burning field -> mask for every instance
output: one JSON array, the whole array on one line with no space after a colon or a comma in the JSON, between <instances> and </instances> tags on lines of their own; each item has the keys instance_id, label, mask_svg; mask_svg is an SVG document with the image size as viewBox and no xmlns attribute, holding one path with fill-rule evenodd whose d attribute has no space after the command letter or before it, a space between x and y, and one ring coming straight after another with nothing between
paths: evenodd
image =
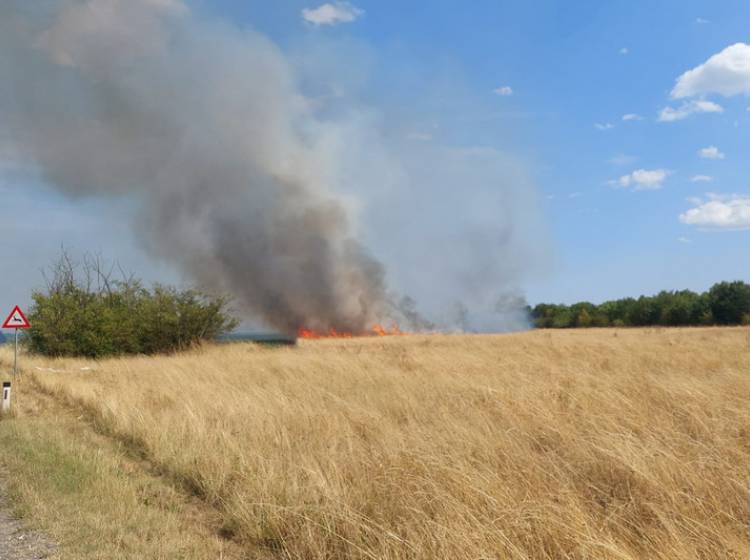
<instances>
[{"instance_id":1,"label":"burning field","mask_svg":"<svg viewBox=\"0 0 750 560\"><path fill-rule=\"evenodd\" d=\"M299 328L297 332L297 336L302 339L348 338L352 338L364 336L377 336L381 337L388 336L402 336L406 334L394 323L388 328L378 324L373 327L370 331L363 334L357 334L349 332L340 332L333 328L327 331L315 331L304 328Z\"/></svg>"},{"instance_id":2,"label":"burning field","mask_svg":"<svg viewBox=\"0 0 750 560\"><path fill-rule=\"evenodd\" d=\"M12 174L13 192L29 191L29 215L8 212L21 240L35 227L36 207L58 199L76 210L62 222L93 221L86 243L107 238L137 252L143 267L211 295L232 297L233 311L245 326L268 328L300 344L273 349L247 343L195 346L181 354L88 361L22 355L22 377L14 382L14 415L0 421L0 478L6 477L17 511L59 543L62 556L70 559L197 558L452 560L750 558L750 335L746 329L536 331L509 335L451 335L427 333L520 331L529 326L523 287L555 267L547 237L555 220L545 220L533 176L554 177L546 165L532 170L525 133L516 149L510 122L572 122L504 104L512 88L462 95L461 72L440 73L435 84L396 50L367 48L348 37L313 33L287 40L206 12L204 2L176 0L0 0L0 84L0 148L0 168ZM69 317L90 294L69 289L77 299L48 316L71 327L69 339L96 340L105 331L107 352L152 352L108 331L124 317L139 317L125 335L149 341L140 325L157 322L184 347L208 333L196 293L171 292L140 315L86 311L79 322ZM106 276L87 276L107 302L131 300L144 290L136 280L121 298ZM381 55L397 62L395 71L369 79ZM203 333L197 338L181 337L184 316ZM399 97L391 86L395 76L409 77ZM13 355L0 347L0 366L7 371ZM46 236L58 242L57 219L51 219ZM99 332L82 333L83 323L97 324ZM31 261L38 248L29 246L22 259Z\"/></svg>"},{"instance_id":3,"label":"burning field","mask_svg":"<svg viewBox=\"0 0 750 560\"><path fill-rule=\"evenodd\" d=\"M493 336L374 336L301 341L296 348L265 349L251 344L211 346L173 357L115 359L96 362L25 357L18 420L0 422L0 442L7 451L0 460L11 476L12 489L28 516L62 544L67 558L241 558L540 559L747 558L750 554L750 355L747 329L704 329L545 331ZM5 349L0 355L3 366L13 357Z\"/></svg>"}]
</instances>

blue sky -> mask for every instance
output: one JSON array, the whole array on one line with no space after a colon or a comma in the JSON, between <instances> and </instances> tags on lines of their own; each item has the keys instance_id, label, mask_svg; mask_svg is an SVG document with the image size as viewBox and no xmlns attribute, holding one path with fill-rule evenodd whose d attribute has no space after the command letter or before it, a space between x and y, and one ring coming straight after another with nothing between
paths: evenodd
<instances>
[{"instance_id":1,"label":"blue sky","mask_svg":"<svg viewBox=\"0 0 750 560\"><path fill-rule=\"evenodd\" d=\"M453 72L469 95L487 114L456 126L457 117L436 112L423 118L444 124L438 141L491 145L523 156L536 180L552 235L554 267L544 277L527 282L527 295L531 301L597 300L677 288L705 289L715 281L733 278L750 279L749 232L690 226L680 222L679 215L696 206L687 200L711 192L729 195L748 192L747 128L750 124L748 96L705 95L725 108L723 114L696 114L676 122L658 122L659 112L667 106L681 106L669 98L677 78L734 43L749 41L750 4L741 1L575 2L544 1L520 2L356 2L364 14L353 23L312 27L294 19L310 2L278 3L272 7L258 3L229 1L209 4L217 13L258 26L284 44L293 45L309 34L324 34L361 41L373 52L377 74L369 76L375 89L394 88L393 99L410 95L406 88L422 89L407 77L403 82L389 79L414 70L425 82L442 81ZM670 173L659 190L615 189L607 183L639 169L665 169ZM725 159L704 159L697 152L716 145ZM513 90L508 97L493 92L506 85ZM712 182L690 181L700 175L713 178Z\"/></svg>"},{"instance_id":2,"label":"blue sky","mask_svg":"<svg viewBox=\"0 0 750 560\"><path fill-rule=\"evenodd\" d=\"M736 43L750 43L750 3L743 1L566 2L556 1L397 2L388 0L344 2L199 0L189 4L196 17L224 21L228 26L254 29L269 37L292 61L302 60L302 82L308 72L312 91L324 84L374 111L386 137L454 149L491 149L512 157L530 179L527 188L534 191L541 227L532 240L545 246L543 263L517 280L529 302L601 300L669 289L704 289L719 280L750 279L750 211L747 146L750 123L750 66L732 70L731 61L750 64L750 55L744 50L702 66ZM0 226L0 258L17 270L0 278L0 304L27 303L29 287L40 284L40 270L60 245L112 255L149 280L179 281L180 274L143 253L130 229L123 225L112 205L95 199L71 199L55 193L51 186L5 162L0 185L5 221ZM399 239L380 240L373 225L364 233L377 255L403 269L398 257L387 257ZM676 91L677 79L693 68L697 72ZM492 190L492 173L482 179Z\"/></svg>"}]
</instances>

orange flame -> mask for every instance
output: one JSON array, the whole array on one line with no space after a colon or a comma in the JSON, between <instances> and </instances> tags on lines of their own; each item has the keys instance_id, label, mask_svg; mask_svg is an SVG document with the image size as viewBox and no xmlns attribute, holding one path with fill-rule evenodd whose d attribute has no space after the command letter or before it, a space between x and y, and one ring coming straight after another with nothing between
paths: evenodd
<instances>
[{"instance_id":1,"label":"orange flame","mask_svg":"<svg viewBox=\"0 0 750 560\"><path fill-rule=\"evenodd\" d=\"M339 332L333 328L326 332L316 331L300 327L297 334L298 338L307 339L345 338L354 338L355 336L353 333ZM394 322L389 329L379 324L373 326L370 333L356 336L400 336L404 334Z\"/></svg>"},{"instance_id":2,"label":"orange flame","mask_svg":"<svg viewBox=\"0 0 750 560\"><path fill-rule=\"evenodd\" d=\"M393 323L390 329L386 329L381 325L375 325L372 329L373 333L378 336L395 336L404 334L399 328L397 324Z\"/></svg>"}]
</instances>

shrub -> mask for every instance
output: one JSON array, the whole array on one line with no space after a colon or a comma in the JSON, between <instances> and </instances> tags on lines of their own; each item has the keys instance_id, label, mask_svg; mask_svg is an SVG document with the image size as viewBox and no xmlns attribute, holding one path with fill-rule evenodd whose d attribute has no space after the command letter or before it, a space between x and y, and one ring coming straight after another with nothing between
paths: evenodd
<instances>
[{"instance_id":1,"label":"shrub","mask_svg":"<svg viewBox=\"0 0 750 560\"><path fill-rule=\"evenodd\" d=\"M114 266L105 270L101 259L86 257L79 267L64 252L59 261L53 265L44 291L35 291L32 295L33 303L29 316L32 327L27 334L27 344L30 351L52 356L74 356L97 357L128 354L150 354L182 350L204 340L210 340L236 327L237 321L229 316L226 310L228 299L222 296L210 296L195 290L184 290L158 285L150 289L145 288L140 281L124 274L118 279L113 279Z\"/></svg>"}]
</instances>

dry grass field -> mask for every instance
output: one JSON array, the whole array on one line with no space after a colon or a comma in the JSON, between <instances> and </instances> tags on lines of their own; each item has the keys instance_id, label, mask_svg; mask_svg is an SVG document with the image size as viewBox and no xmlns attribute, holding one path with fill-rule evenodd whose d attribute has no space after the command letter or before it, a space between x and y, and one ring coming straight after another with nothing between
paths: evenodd
<instances>
[{"instance_id":1,"label":"dry grass field","mask_svg":"<svg viewBox=\"0 0 750 560\"><path fill-rule=\"evenodd\" d=\"M178 555L166 540L139 557L354 559L750 559L750 329L702 329L546 331L490 336L413 336L341 340L302 341L297 348L262 348L249 344L213 346L170 357L114 359L96 362L23 356L24 373L17 417L0 422L0 442L23 441L28 459L5 460L26 513L66 546L65 533L94 507L118 509L135 497L117 552L135 558L127 535L146 534L160 523L172 523L161 538L194 543ZM82 464L96 464L97 496L80 497L81 490L52 487L37 479L55 470L33 470L37 441L50 442ZM88 555L79 541L70 542L71 558L118 557ZM4 370L12 357L5 348L0 353ZM159 496L143 501L143 485ZM152 505L168 513L149 517Z\"/></svg>"}]
</instances>

